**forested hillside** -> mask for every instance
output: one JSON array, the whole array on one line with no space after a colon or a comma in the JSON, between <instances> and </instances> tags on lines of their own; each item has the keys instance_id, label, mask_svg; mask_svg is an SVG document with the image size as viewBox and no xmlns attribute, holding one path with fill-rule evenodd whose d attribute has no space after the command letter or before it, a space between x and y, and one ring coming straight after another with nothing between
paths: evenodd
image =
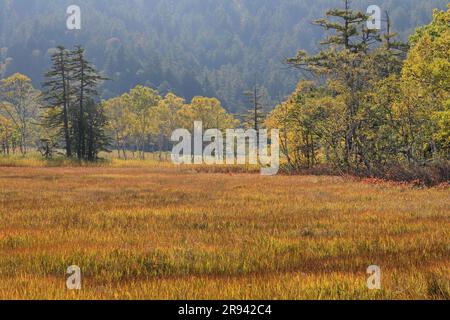
<instances>
[{"instance_id":1,"label":"forested hillside","mask_svg":"<svg viewBox=\"0 0 450 320\"><path fill-rule=\"evenodd\" d=\"M23 73L32 79L35 86L39 88L55 47L60 44L69 47L79 43L86 48L87 56L102 73L114 80L106 83L102 89L102 97L107 98L127 92L138 84L150 86L163 93L172 92L189 100L196 95L218 97L229 111L240 112L247 108L243 91L252 87L256 82L263 87L267 97L265 104L268 108L293 91L301 75L296 71L288 69L281 63L285 58L294 56L299 47L313 54L319 50L318 42L324 37L322 29L310 23L314 20L321 17L327 8L339 6L340 0L130 0L126 1L112 0L0 0L0 77L6 77L17 72ZM404 40L416 27L430 22L432 8L445 8L447 0L380 0L376 1L354 0L353 7L364 9L370 4L377 4L390 12L394 28ZM66 9L69 4L78 4L82 10L82 31L68 31L65 25Z\"/></svg>"}]
</instances>

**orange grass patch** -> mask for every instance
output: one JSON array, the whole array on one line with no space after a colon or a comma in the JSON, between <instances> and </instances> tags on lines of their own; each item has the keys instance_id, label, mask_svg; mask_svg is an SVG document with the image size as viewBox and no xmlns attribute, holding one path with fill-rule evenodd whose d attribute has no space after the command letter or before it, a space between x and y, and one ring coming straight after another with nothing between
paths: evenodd
<instances>
[{"instance_id":1,"label":"orange grass patch","mask_svg":"<svg viewBox=\"0 0 450 320\"><path fill-rule=\"evenodd\" d=\"M449 299L450 192L448 188L417 189L402 185L372 184L338 177L288 176L263 177L257 174L236 173L232 174L211 173L168 165L136 166L128 167L121 165L97 167L0 167L0 298L17 299L294 299ZM65 289L66 268L74 264L81 267L83 289L78 293ZM371 291L366 288L366 268L374 263L382 268L382 291Z\"/></svg>"}]
</instances>

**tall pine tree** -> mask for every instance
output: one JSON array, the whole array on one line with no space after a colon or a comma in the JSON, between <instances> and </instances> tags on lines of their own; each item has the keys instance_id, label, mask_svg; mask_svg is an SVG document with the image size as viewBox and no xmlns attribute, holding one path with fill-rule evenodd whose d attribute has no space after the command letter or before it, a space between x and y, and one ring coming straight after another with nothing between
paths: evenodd
<instances>
[{"instance_id":1,"label":"tall pine tree","mask_svg":"<svg viewBox=\"0 0 450 320\"><path fill-rule=\"evenodd\" d=\"M81 46L77 46L71 52L60 46L52 57L52 68L46 75L47 80L43 85L45 89L44 94L47 104L46 108L50 109L46 114L44 125L49 128L62 128L59 132L64 141L67 157L72 157L75 151L79 160L96 160L99 152L106 150L109 142L103 130L107 122L100 105L95 103L98 95L97 88L101 81L107 79L100 76L92 65L85 57L85 51Z\"/></svg>"},{"instance_id":2,"label":"tall pine tree","mask_svg":"<svg viewBox=\"0 0 450 320\"><path fill-rule=\"evenodd\" d=\"M343 0L343 7L338 9L331 9L326 13L327 17L314 22L326 30L331 30L332 34L320 43L326 46L326 49L313 56L309 56L305 51L299 51L295 58L288 59L287 63L300 69L309 71L316 76L324 76L328 81L327 85L336 96L340 96L345 102L345 127L343 131L345 151L340 162L346 168L357 166L361 163L368 164L361 146L358 142L357 132L362 120L358 117L361 107L361 98L370 87L370 77L372 77L373 66L366 61L371 47L381 40L378 30L367 30L366 23L369 18L365 13L354 11L350 5L350 0Z\"/></svg>"},{"instance_id":3,"label":"tall pine tree","mask_svg":"<svg viewBox=\"0 0 450 320\"><path fill-rule=\"evenodd\" d=\"M69 60L69 53L63 46L59 46L56 53L51 56L52 66L45 76L47 80L43 83L44 93L43 91L44 98L47 104L44 108L51 109L52 112L47 112L44 121L46 126L53 128L61 128L63 138L67 157L72 157L72 144L70 132L70 127L72 124L70 120L70 98L71 94L70 87L70 78L71 68Z\"/></svg>"},{"instance_id":4,"label":"tall pine tree","mask_svg":"<svg viewBox=\"0 0 450 320\"><path fill-rule=\"evenodd\" d=\"M255 130L258 131L261 127L264 121L265 116L262 103L263 95L260 88L256 84L252 89L244 92L248 102L251 107L244 116L246 126Z\"/></svg>"},{"instance_id":5,"label":"tall pine tree","mask_svg":"<svg viewBox=\"0 0 450 320\"><path fill-rule=\"evenodd\" d=\"M92 125L105 125L103 121L97 122L93 122L100 113L95 109L99 108L93 103L98 95L97 88L100 82L107 79L99 75L93 66L85 57L85 49L78 45L70 54L70 66L72 73L72 78L75 88L76 102L78 107L77 114L77 118L75 130L76 134L75 137L76 141L77 155L78 159L84 159L91 160L98 150L105 148L105 144L95 143L93 141L102 142L107 142L102 139L91 136L101 132L100 128L92 128ZM90 109L88 109L88 104Z\"/></svg>"}]
</instances>

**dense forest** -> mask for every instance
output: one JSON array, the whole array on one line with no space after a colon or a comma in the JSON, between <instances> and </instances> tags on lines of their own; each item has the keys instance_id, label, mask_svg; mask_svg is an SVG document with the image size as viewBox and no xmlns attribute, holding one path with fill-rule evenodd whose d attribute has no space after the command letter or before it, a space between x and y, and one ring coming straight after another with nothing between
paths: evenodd
<instances>
[{"instance_id":1,"label":"dense forest","mask_svg":"<svg viewBox=\"0 0 450 320\"><path fill-rule=\"evenodd\" d=\"M8 77L17 72L27 75L37 89L41 89L44 74L50 65L50 56L58 45L72 47L77 44L82 44L93 63L102 74L112 79L99 88L101 97L108 98L122 94L139 84L155 88L164 95L171 92L187 100L199 95L218 98L229 112L239 113L248 108L247 100L243 92L252 88L257 84L261 90L263 107L268 111L280 100L284 98L294 90L300 74L282 64L285 58L293 56L301 48L312 54L320 50L319 40L323 38L323 30L310 22L321 17L328 8L340 6L341 0L131 0L127 1L111 0L0 0L0 77ZM399 39L405 41L417 26L430 23L433 8L445 9L446 0L380 0L374 1L352 0L352 6L365 12L368 5L377 4L390 12L393 29L399 32ZM82 10L82 30L69 32L65 27L66 7L72 4L78 4Z\"/></svg>"},{"instance_id":2,"label":"dense forest","mask_svg":"<svg viewBox=\"0 0 450 320\"><path fill-rule=\"evenodd\" d=\"M90 59L90 53L80 45L58 46L49 52L49 63L42 77L41 86L37 89L30 77L21 73L15 73L0 80L0 152L5 155L16 154L26 155L31 147L37 148L44 157L51 158L57 153L63 153L67 158L90 161L98 161L100 152L114 150L119 157L127 158L129 151L144 161L146 151L158 151L161 155L173 147L172 132L178 128L192 128L194 121L202 121L204 129L244 128L255 133L262 128L279 130L283 172L294 174L307 170L322 169L328 171L401 180L419 180L428 184L450 181L450 6L443 10L436 9L430 12L430 23L416 28L405 42L395 28L392 13L384 11L381 30L368 28L369 16L348 0L340 0L336 7L324 11L321 17L312 21L311 25L322 30L322 38L317 40L316 49L311 51L309 46L302 47L282 61L284 66L297 72L293 93L279 98L273 109L264 111L266 87L259 85L241 93L245 106L239 114L228 110L220 99L198 94L189 99L175 90L148 84L135 84L130 80L131 89L110 98L102 98L101 88L106 88L117 79L107 77ZM261 81L265 78L260 74L255 81Z\"/></svg>"}]
</instances>

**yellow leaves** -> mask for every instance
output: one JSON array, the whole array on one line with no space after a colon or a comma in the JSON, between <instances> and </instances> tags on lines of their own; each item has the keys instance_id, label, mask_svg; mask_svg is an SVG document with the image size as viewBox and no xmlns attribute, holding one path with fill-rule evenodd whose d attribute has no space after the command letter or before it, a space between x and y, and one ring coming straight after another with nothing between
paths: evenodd
<instances>
[{"instance_id":1,"label":"yellow leaves","mask_svg":"<svg viewBox=\"0 0 450 320\"><path fill-rule=\"evenodd\" d=\"M184 99L179 97L172 93L168 93L163 99L159 101L158 106L154 110L153 115L158 123L159 130L163 132L166 136L170 135L172 131L176 129L179 122L180 113L185 103Z\"/></svg>"},{"instance_id":2,"label":"yellow leaves","mask_svg":"<svg viewBox=\"0 0 450 320\"><path fill-rule=\"evenodd\" d=\"M0 81L0 104L3 99L3 107L7 101L9 103L14 102L18 95L24 94L32 88L31 81L28 77L19 73L17 73L9 77Z\"/></svg>"},{"instance_id":3,"label":"yellow leaves","mask_svg":"<svg viewBox=\"0 0 450 320\"><path fill-rule=\"evenodd\" d=\"M9 138L13 130L13 124L9 119L5 117L0 114L0 142L6 139L10 139Z\"/></svg>"},{"instance_id":4,"label":"yellow leaves","mask_svg":"<svg viewBox=\"0 0 450 320\"><path fill-rule=\"evenodd\" d=\"M442 108L442 104L450 95L450 28L445 26L446 21L450 20L450 10L446 12L435 11L434 15L434 19L432 23L419 31L420 37L415 40L414 45L409 53L402 72L402 79L403 87L408 87L412 89L408 91L409 98L414 98L423 101L428 101L432 104L428 107L432 110L438 110Z\"/></svg>"},{"instance_id":5,"label":"yellow leaves","mask_svg":"<svg viewBox=\"0 0 450 320\"><path fill-rule=\"evenodd\" d=\"M24 75L19 73L16 73L11 76L5 79L2 79L1 81L1 85L4 86L15 86L21 83L30 83L31 81L31 79Z\"/></svg>"},{"instance_id":6,"label":"yellow leaves","mask_svg":"<svg viewBox=\"0 0 450 320\"><path fill-rule=\"evenodd\" d=\"M433 113L432 118L436 123L438 128L437 132L434 135L434 139L438 142L445 153L450 154L450 99L446 101L445 110L443 111Z\"/></svg>"},{"instance_id":7,"label":"yellow leaves","mask_svg":"<svg viewBox=\"0 0 450 320\"><path fill-rule=\"evenodd\" d=\"M197 97L192 98L191 104L186 105L180 110L181 122L184 128L189 129L193 126L194 121L203 121L203 129L217 129L221 130L235 128L238 124L238 122L232 115L228 114L221 104L219 100L215 98Z\"/></svg>"},{"instance_id":8,"label":"yellow leaves","mask_svg":"<svg viewBox=\"0 0 450 320\"><path fill-rule=\"evenodd\" d=\"M450 9L446 12L435 11L434 18L432 23L419 31L414 37L414 45L411 49L402 72L402 80L415 88L424 87L429 95L443 95L444 100L449 95L450 85L450 29L447 24L450 19Z\"/></svg>"},{"instance_id":9,"label":"yellow leaves","mask_svg":"<svg viewBox=\"0 0 450 320\"><path fill-rule=\"evenodd\" d=\"M297 85L295 91L294 90L294 95L299 94L306 91L307 90L309 90L314 87L314 82L312 81L301 80Z\"/></svg>"},{"instance_id":10,"label":"yellow leaves","mask_svg":"<svg viewBox=\"0 0 450 320\"><path fill-rule=\"evenodd\" d=\"M222 107L220 101L214 98L198 97L193 98L191 104L186 104L184 99L172 93L168 93L162 98L155 89L142 86L137 86L128 93L116 98L102 102L109 119L109 126L117 146L123 147L127 144L141 149L145 149L145 144L152 141L159 144L163 143L164 140L169 143L173 131L180 128L192 129L195 121L203 121L204 129L215 128L222 129L235 128L239 122Z\"/></svg>"},{"instance_id":11,"label":"yellow leaves","mask_svg":"<svg viewBox=\"0 0 450 320\"><path fill-rule=\"evenodd\" d=\"M447 103L450 99L450 29L448 24L450 20L450 10L446 11L435 11L432 24L418 30L412 38L413 45L404 64L401 80L401 99L395 106L395 110L404 128L410 131L410 139L422 140L421 145L432 140L439 145L443 156L449 156L449 128L448 112L444 111ZM420 144L417 149L421 149Z\"/></svg>"}]
</instances>

